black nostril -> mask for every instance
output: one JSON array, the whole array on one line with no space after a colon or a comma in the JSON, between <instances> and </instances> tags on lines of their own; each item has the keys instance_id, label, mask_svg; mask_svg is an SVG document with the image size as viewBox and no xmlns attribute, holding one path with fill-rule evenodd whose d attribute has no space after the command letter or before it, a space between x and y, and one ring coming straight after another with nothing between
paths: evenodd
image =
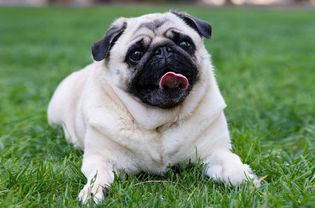
<instances>
[{"instance_id":1,"label":"black nostril","mask_svg":"<svg viewBox=\"0 0 315 208\"><path fill-rule=\"evenodd\" d=\"M166 47L166 51L169 52L173 52L173 49L169 47Z\"/></svg>"},{"instance_id":2,"label":"black nostril","mask_svg":"<svg viewBox=\"0 0 315 208\"><path fill-rule=\"evenodd\" d=\"M162 53L162 48L157 48L159 49L155 50L154 54L157 55L161 55Z\"/></svg>"},{"instance_id":3,"label":"black nostril","mask_svg":"<svg viewBox=\"0 0 315 208\"><path fill-rule=\"evenodd\" d=\"M163 47L161 47L155 50L154 54L157 55L161 55L166 56L170 55L168 54L173 52L173 49L169 47L165 46Z\"/></svg>"}]
</instances>

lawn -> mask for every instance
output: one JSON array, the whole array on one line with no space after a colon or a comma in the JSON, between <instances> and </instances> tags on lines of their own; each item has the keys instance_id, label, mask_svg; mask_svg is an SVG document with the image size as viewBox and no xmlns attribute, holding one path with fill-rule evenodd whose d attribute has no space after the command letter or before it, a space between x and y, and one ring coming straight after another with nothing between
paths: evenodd
<instances>
[{"instance_id":1,"label":"lawn","mask_svg":"<svg viewBox=\"0 0 315 208\"><path fill-rule=\"evenodd\" d=\"M315 12L311 10L297 9L247 9L187 7L181 8L212 23L213 29L213 39L205 41L207 48L211 52L219 84L228 105L226 112L234 145L234 152L240 155L243 161L249 164L259 176L266 176L259 189L248 183L237 187L229 187L209 180L203 173L202 164L171 168L164 176L141 174L136 176L123 174L117 176L109 193L107 207L315 207L315 153ZM149 6L129 7L108 6L95 8L0 8L0 207L80 207L76 196L85 183L85 178L80 171L82 152L67 144L61 132L57 132L49 127L46 120L46 109L50 98L58 83L68 74L91 62L90 45L101 37L111 21L120 16L136 16L144 13L169 10L167 6L153 7Z\"/></svg>"}]
</instances>

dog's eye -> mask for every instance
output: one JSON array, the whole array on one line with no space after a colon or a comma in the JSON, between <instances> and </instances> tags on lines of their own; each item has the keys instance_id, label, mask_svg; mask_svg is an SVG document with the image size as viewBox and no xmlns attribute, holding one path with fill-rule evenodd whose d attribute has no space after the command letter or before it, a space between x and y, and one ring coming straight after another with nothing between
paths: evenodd
<instances>
[{"instance_id":1,"label":"dog's eye","mask_svg":"<svg viewBox=\"0 0 315 208\"><path fill-rule=\"evenodd\" d=\"M131 52L128 59L130 60L128 61L132 64L137 64L139 62L143 55L143 52L141 51L136 50L132 52Z\"/></svg>"},{"instance_id":2,"label":"dog's eye","mask_svg":"<svg viewBox=\"0 0 315 208\"><path fill-rule=\"evenodd\" d=\"M179 46L183 49L187 51L191 49L191 45L192 46L190 42L186 41L181 41L179 44Z\"/></svg>"}]
</instances>

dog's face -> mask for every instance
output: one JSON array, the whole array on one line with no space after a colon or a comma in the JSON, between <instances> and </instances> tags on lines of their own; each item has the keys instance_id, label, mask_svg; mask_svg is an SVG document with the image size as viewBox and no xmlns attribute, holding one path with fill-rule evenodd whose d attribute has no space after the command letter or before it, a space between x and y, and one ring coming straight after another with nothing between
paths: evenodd
<instances>
[{"instance_id":1,"label":"dog's face","mask_svg":"<svg viewBox=\"0 0 315 208\"><path fill-rule=\"evenodd\" d=\"M200 56L201 52L204 48L202 40L203 37L210 37L211 33L211 28L208 23L186 14L172 11L162 14L151 14L131 19L121 18L115 21L112 26L107 32L104 38L97 42L92 47L93 58L97 61L103 61L110 73L111 80L115 85L139 98L144 103L162 108L171 108L177 106L187 97L197 81L200 73Z\"/></svg>"}]
</instances>

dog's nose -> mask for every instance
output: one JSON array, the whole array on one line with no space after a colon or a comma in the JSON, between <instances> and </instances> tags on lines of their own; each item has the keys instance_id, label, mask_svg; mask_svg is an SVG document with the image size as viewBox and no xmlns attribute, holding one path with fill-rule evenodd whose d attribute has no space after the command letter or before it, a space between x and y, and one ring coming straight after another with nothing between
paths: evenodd
<instances>
[{"instance_id":1,"label":"dog's nose","mask_svg":"<svg viewBox=\"0 0 315 208\"><path fill-rule=\"evenodd\" d=\"M161 47L155 50L154 54L158 56L164 57L168 57L169 56L173 53L173 49L167 46L162 46L164 47Z\"/></svg>"}]
</instances>

